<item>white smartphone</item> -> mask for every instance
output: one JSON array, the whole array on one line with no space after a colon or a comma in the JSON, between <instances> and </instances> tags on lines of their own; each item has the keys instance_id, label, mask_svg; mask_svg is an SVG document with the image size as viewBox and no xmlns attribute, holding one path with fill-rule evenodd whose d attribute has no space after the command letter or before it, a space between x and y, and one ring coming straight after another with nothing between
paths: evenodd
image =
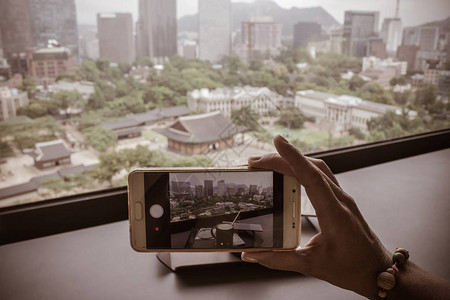
<instances>
[{"instance_id":1,"label":"white smartphone","mask_svg":"<svg viewBox=\"0 0 450 300\"><path fill-rule=\"evenodd\" d=\"M251 251L294 249L300 245L300 206L300 185L297 179L269 170L250 170L246 168L219 169L215 168L154 168L133 170L128 176L128 196L130 231L130 240L132 248L139 252L154 252Z\"/></svg>"}]
</instances>

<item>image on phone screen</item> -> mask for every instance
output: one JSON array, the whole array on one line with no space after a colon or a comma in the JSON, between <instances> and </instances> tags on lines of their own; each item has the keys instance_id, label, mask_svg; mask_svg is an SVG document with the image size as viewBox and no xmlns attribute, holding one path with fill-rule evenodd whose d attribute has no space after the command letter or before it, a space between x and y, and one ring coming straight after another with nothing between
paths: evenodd
<instances>
[{"instance_id":1,"label":"image on phone screen","mask_svg":"<svg viewBox=\"0 0 450 300\"><path fill-rule=\"evenodd\" d=\"M283 175L272 171L230 171L224 172L208 171L194 172L146 173L144 178L145 186L145 192L147 248L178 249L265 248L278 248L283 246ZM164 213L160 216L152 215L151 211L155 203L154 199L163 199L157 204L162 206Z\"/></svg>"}]
</instances>

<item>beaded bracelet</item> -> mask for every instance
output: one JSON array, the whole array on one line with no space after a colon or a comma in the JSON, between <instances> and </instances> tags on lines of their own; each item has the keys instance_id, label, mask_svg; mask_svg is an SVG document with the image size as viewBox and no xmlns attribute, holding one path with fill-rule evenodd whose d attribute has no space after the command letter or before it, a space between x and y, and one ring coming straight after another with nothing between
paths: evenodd
<instances>
[{"instance_id":1,"label":"beaded bracelet","mask_svg":"<svg viewBox=\"0 0 450 300\"><path fill-rule=\"evenodd\" d=\"M393 265L385 271L379 274L377 278L377 286L379 287L378 294L379 299L387 299L387 291L391 290L395 286L396 282L395 277L395 273L399 272L398 267L403 266L407 261L409 257L409 252L402 248L396 248L395 252L393 255Z\"/></svg>"}]
</instances>

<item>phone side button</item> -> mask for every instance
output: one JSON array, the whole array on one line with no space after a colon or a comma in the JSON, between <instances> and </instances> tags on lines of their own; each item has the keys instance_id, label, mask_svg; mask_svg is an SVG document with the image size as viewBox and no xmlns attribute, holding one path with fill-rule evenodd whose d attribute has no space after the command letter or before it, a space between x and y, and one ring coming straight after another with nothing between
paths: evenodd
<instances>
[{"instance_id":1,"label":"phone side button","mask_svg":"<svg viewBox=\"0 0 450 300\"><path fill-rule=\"evenodd\" d=\"M135 203L135 219L138 220L142 220L142 214L143 216L142 209L142 204L140 203Z\"/></svg>"},{"instance_id":2,"label":"phone side button","mask_svg":"<svg viewBox=\"0 0 450 300\"><path fill-rule=\"evenodd\" d=\"M296 204L294 200L292 203L292 217L295 218L296 216L296 212L295 214L296 210Z\"/></svg>"}]
</instances>

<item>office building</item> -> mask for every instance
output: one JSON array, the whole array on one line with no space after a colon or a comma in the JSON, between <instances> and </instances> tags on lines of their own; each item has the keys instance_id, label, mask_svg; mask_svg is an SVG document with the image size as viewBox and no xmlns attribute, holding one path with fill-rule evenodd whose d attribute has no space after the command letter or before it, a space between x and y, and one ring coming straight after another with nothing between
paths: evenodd
<instances>
[{"instance_id":1,"label":"office building","mask_svg":"<svg viewBox=\"0 0 450 300\"><path fill-rule=\"evenodd\" d=\"M31 20L31 25L33 34L34 44L35 47L46 47L49 40L56 40L60 45L69 49L74 57L78 58L79 53L78 46L78 34L76 13L75 0L29 0L29 4Z\"/></svg>"},{"instance_id":2,"label":"office building","mask_svg":"<svg viewBox=\"0 0 450 300\"><path fill-rule=\"evenodd\" d=\"M395 56L397 49L400 45L402 40L402 23L400 18L385 18L382 25L381 33L381 37L386 45L387 54L391 57Z\"/></svg>"},{"instance_id":3,"label":"office building","mask_svg":"<svg viewBox=\"0 0 450 300\"><path fill-rule=\"evenodd\" d=\"M321 36L321 25L317 23L313 22L298 22L298 23L294 25L294 49L301 47L305 47L310 41L314 41L320 38Z\"/></svg>"},{"instance_id":4,"label":"office building","mask_svg":"<svg viewBox=\"0 0 450 300\"><path fill-rule=\"evenodd\" d=\"M3 121L9 118L17 116L17 109L29 103L29 100L26 92L20 92L16 89L11 89L7 87L0 87L0 121Z\"/></svg>"},{"instance_id":5,"label":"office building","mask_svg":"<svg viewBox=\"0 0 450 300\"><path fill-rule=\"evenodd\" d=\"M98 38L99 42L99 53L101 58L105 58L114 63L132 63L135 58L135 53L132 16L131 13L101 13L97 15Z\"/></svg>"},{"instance_id":6,"label":"office building","mask_svg":"<svg viewBox=\"0 0 450 300\"><path fill-rule=\"evenodd\" d=\"M344 37L343 36L343 29L341 28L337 28L339 29L334 29L330 30L330 52L338 54L342 54L343 48Z\"/></svg>"},{"instance_id":7,"label":"office building","mask_svg":"<svg viewBox=\"0 0 450 300\"><path fill-rule=\"evenodd\" d=\"M45 88L55 82L57 76L61 73L70 72L74 70L75 66L74 59L70 49L63 47L57 47L53 48L42 48L37 50L32 53L32 57L30 63L30 74L34 79L37 85L41 85Z\"/></svg>"},{"instance_id":8,"label":"office building","mask_svg":"<svg viewBox=\"0 0 450 300\"><path fill-rule=\"evenodd\" d=\"M72 54L76 57L78 56L78 33L76 21L76 17L75 0L2 0L0 4L0 24L3 53L11 66L13 73L19 73L24 75L29 71L25 63L27 55L35 48L39 48L46 47L49 40L55 40L61 45L70 49Z\"/></svg>"},{"instance_id":9,"label":"office building","mask_svg":"<svg viewBox=\"0 0 450 300\"><path fill-rule=\"evenodd\" d=\"M379 13L372 11L346 11L344 21L344 30L343 35L344 39L344 52L345 54L357 57L363 57L367 55L367 50L369 38L377 36L378 32Z\"/></svg>"},{"instance_id":10,"label":"office building","mask_svg":"<svg viewBox=\"0 0 450 300\"><path fill-rule=\"evenodd\" d=\"M271 17L258 16L250 18L249 22L241 22L241 29L240 40L234 49L234 53L244 60L251 60L255 55L274 56L278 55L282 46L281 43L281 35L282 25L279 23L275 23Z\"/></svg>"},{"instance_id":11,"label":"office building","mask_svg":"<svg viewBox=\"0 0 450 300\"><path fill-rule=\"evenodd\" d=\"M220 111L223 116L230 118L232 110L238 110L244 107L249 106L254 111L260 114L264 114L275 109L281 104L283 97L274 92L271 91L267 88L244 86L246 87L224 88L218 88L214 90L210 90L205 88L199 90L197 89L187 93L187 103L188 107L191 111L206 112Z\"/></svg>"},{"instance_id":12,"label":"office building","mask_svg":"<svg viewBox=\"0 0 450 300\"><path fill-rule=\"evenodd\" d=\"M207 60L213 63L219 62L223 57L231 54L231 0L199 0L198 4L199 48L199 58L202 60Z\"/></svg>"},{"instance_id":13,"label":"office building","mask_svg":"<svg viewBox=\"0 0 450 300\"><path fill-rule=\"evenodd\" d=\"M99 42L98 37L97 28L89 28L84 31L84 32L80 34L80 57L84 59L96 60L100 57L99 48Z\"/></svg>"},{"instance_id":14,"label":"office building","mask_svg":"<svg viewBox=\"0 0 450 300\"><path fill-rule=\"evenodd\" d=\"M28 0L2 0L0 3L0 25L3 53L6 58L9 58L12 53L19 53L24 52L34 46L33 38L30 15L29 2Z\"/></svg>"},{"instance_id":15,"label":"office building","mask_svg":"<svg viewBox=\"0 0 450 300\"><path fill-rule=\"evenodd\" d=\"M402 61L407 61L408 71L410 71L414 70L417 53L419 51L419 47L415 45L400 45L397 50L397 54L396 56L397 60Z\"/></svg>"},{"instance_id":16,"label":"office building","mask_svg":"<svg viewBox=\"0 0 450 300\"><path fill-rule=\"evenodd\" d=\"M136 27L137 39L136 43L137 47L137 58L149 57L154 63L161 63L167 60L176 54L177 54L177 32L176 9L176 0L139 0L139 17Z\"/></svg>"},{"instance_id":17,"label":"office building","mask_svg":"<svg viewBox=\"0 0 450 300\"><path fill-rule=\"evenodd\" d=\"M371 118L378 117L389 111L393 111L397 114L401 114L402 110L400 107L367 101L356 97L345 95L340 96L311 90L305 90L296 92L295 102L295 106L299 108L304 114L315 118L317 123L325 121L330 123L336 130L346 130L355 127L367 132L367 123ZM409 118L415 117L418 114L414 111L408 111Z\"/></svg>"},{"instance_id":18,"label":"office building","mask_svg":"<svg viewBox=\"0 0 450 300\"><path fill-rule=\"evenodd\" d=\"M439 74L438 85L438 94L442 96L444 100L449 100L450 92L450 71L446 70L441 70Z\"/></svg>"},{"instance_id":19,"label":"office building","mask_svg":"<svg viewBox=\"0 0 450 300\"><path fill-rule=\"evenodd\" d=\"M402 45L410 46L411 45L417 46L418 44L419 31L419 27L407 27L403 29L402 40Z\"/></svg>"},{"instance_id":20,"label":"office building","mask_svg":"<svg viewBox=\"0 0 450 300\"><path fill-rule=\"evenodd\" d=\"M428 26L421 26L423 27L419 27L419 32L417 44L420 48L421 51L429 51L436 50L438 49L439 33L439 29L438 27Z\"/></svg>"},{"instance_id":21,"label":"office building","mask_svg":"<svg viewBox=\"0 0 450 300\"><path fill-rule=\"evenodd\" d=\"M387 57L386 44L381 38L374 37L372 37L368 39L366 52L366 56L372 56L376 57L380 59L386 59Z\"/></svg>"},{"instance_id":22,"label":"office building","mask_svg":"<svg viewBox=\"0 0 450 300\"><path fill-rule=\"evenodd\" d=\"M204 180L204 196L212 196L213 194L213 181L211 180Z\"/></svg>"},{"instance_id":23,"label":"office building","mask_svg":"<svg viewBox=\"0 0 450 300\"><path fill-rule=\"evenodd\" d=\"M393 67L397 69L398 71L398 75L405 75L407 71L407 62L405 61L393 61L391 58L387 59L381 59L374 57L364 57L362 60L362 72L366 71L368 69L380 69L384 68Z\"/></svg>"},{"instance_id":24,"label":"office building","mask_svg":"<svg viewBox=\"0 0 450 300\"><path fill-rule=\"evenodd\" d=\"M219 180L217 183L217 194L218 196L222 196L226 195L227 191L227 186L224 180Z\"/></svg>"}]
</instances>

